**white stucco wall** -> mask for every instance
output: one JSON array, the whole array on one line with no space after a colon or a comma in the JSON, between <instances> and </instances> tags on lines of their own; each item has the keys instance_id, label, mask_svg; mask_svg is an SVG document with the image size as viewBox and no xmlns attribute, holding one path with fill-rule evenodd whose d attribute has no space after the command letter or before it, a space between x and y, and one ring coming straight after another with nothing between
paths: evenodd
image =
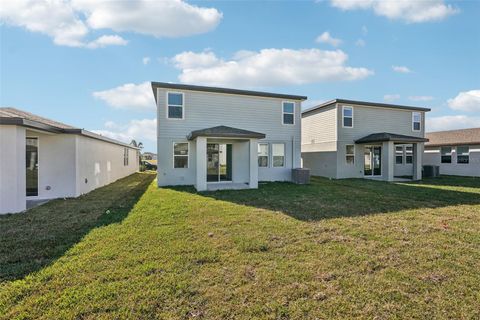
<instances>
[{"instance_id":1,"label":"white stucco wall","mask_svg":"<svg viewBox=\"0 0 480 320\"><path fill-rule=\"evenodd\" d=\"M470 145L469 148L469 164L461 164L457 163L457 159L456 146L452 146L452 163L441 163L441 154L440 147L431 147L425 146L423 158L423 165L436 165L440 167L440 174L445 175L471 176L480 177L480 145Z\"/></svg>"},{"instance_id":2,"label":"white stucco wall","mask_svg":"<svg viewBox=\"0 0 480 320\"><path fill-rule=\"evenodd\" d=\"M5 125L0 125L0 214L20 212L26 209L26 190L25 173L26 169L25 160L26 145L25 140L25 128L17 126Z\"/></svg>"}]
</instances>

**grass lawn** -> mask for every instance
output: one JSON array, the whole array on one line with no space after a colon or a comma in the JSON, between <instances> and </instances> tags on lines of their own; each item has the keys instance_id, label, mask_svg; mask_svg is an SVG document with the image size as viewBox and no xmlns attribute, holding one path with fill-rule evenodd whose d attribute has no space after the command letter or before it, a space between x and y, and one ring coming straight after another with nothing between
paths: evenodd
<instances>
[{"instance_id":1,"label":"grass lawn","mask_svg":"<svg viewBox=\"0 0 480 320\"><path fill-rule=\"evenodd\" d=\"M447 177L415 183L389 183L360 180L336 180L314 178L309 186L278 183L261 184L260 190L226 191L198 194L191 188L156 188L153 174L136 174L76 199L56 200L23 214L0 217L0 319L60 318L207 319L323 319L327 318L404 319L480 319L480 179Z\"/></svg>"}]
</instances>

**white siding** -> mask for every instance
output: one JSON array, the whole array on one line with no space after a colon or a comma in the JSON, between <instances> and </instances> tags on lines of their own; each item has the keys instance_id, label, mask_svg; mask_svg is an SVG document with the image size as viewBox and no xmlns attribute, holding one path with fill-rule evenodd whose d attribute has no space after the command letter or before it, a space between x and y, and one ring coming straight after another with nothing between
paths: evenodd
<instances>
[{"instance_id":1,"label":"white siding","mask_svg":"<svg viewBox=\"0 0 480 320\"><path fill-rule=\"evenodd\" d=\"M441 156L440 147L431 147L425 146L425 149L423 157L423 165L436 165L440 167L440 174L445 175L471 176L480 177L480 145L470 145L469 148L470 152L468 164L458 164L457 159L456 146L452 146L452 163L449 164L445 163L441 163Z\"/></svg>"},{"instance_id":2,"label":"white siding","mask_svg":"<svg viewBox=\"0 0 480 320\"><path fill-rule=\"evenodd\" d=\"M320 145L322 144L335 142L337 139L336 114L336 105L331 105L311 112L302 117L302 151L314 152L315 151L324 151L325 147Z\"/></svg>"}]
</instances>

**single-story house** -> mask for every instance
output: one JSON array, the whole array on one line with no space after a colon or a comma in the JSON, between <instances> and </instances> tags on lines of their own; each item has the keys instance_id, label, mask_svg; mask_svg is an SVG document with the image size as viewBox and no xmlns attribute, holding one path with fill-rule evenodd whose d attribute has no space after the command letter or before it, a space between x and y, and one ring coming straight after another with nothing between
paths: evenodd
<instances>
[{"instance_id":1,"label":"single-story house","mask_svg":"<svg viewBox=\"0 0 480 320\"><path fill-rule=\"evenodd\" d=\"M213 87L166 83L152 82L152 88L157 106L158 164L158 186L179 185L193 185L198 191L224 189L258 188L258 181L292 181L292 169L301 167L300 151L301 123L300 119L301 103L307 97L294 95Z\"/></svg>"},{"instance_id":2,"label":"single-story house","mask_svg":"<svg viewBox=\"0 0 480 320\"><path fill-rule=\"evenodd\" d=\"M435 165L440 167L440 174L447 175L470 176L480 177L480 128L472 128L467 129L433 132L427 133L426 136L430 141L425 144L424 159L424 165Z\"/></svg>"},{"instance_id":3,"label":"single-story house","mask_svg":"<svg viewBox=\"0 0 480 320\"><path fill-rule=\"evenodd\" d=\"M20 212L26 210L28 202L39 200L68 197L76 197L99 187L103 186L137 171L139 167L139 149L132 146L79 128L74 127L13 108L0 108L0 214Z\"/></svg>"},{"instance_id":4,"label":"single-story house","mask_svg":"<svg viewBox=\"0 0 480 320\"><path fill-rule=\"evenodd\" d=\"M322 176L336 179L347 178L364 178L390 181L403 178L418 180L422 178L422 164L423 146L426 141L424 127L425 113L431 110L427 108L340 99L335 99L308 109L302 112L302 133L301 146L303 167L310 169L312 175Z\"/></svg>"}]
</instances>

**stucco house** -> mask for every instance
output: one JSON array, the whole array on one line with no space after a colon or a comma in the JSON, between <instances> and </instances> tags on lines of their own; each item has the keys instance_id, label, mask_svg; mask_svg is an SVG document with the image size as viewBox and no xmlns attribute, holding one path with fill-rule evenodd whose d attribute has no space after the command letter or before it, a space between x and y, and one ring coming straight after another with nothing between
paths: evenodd
<instances>
[{"instance_id":1,"label":"stucco house","mask_svg":"<svg viewBox=\"0 0 480 320\"><path fill-rule=\"evenodd\" d=\"M480 177L480 128L472 128L468 129L455 130L447 131L443 131L427 133L426 136L429 140L425 145L424 157L423 161L425 165L436 165L440 167L440 174L447 175L469 176Z\"/></svg>"},{"instance_id":2,"label":"stucco house","mask_svg":"<svg viewBox=\"0 0 480 320\"><path fill-rule=\"evenodd\" d=\"M13 108L0 108L0 214L20 212L25 210L28 202L48 199L79 196L99 187L103 186L137 171L139 165L138 156L139 148L74 127Z\"/></svg>"},{"instance_id":3,"label":"stucco house","mask_svg":"<svg viewBox=\"0 0 480 320\"><path fill-rule=\"evenodd\" d=\"M302 96L232 89L156 82L151 83L157 106L158 164L158 186L179 185L194 185L198 191L224 189L258 188L258 181L290 181L292 177L292 169L301 167L300 152L301 122L300 120L301 102L307 98Z\"/></svg>"},{"instance_id":4,"label":"stucco house","mask_svg":"<svg viewBox=\"0 0 480 320\"><path fill-rule=\"evenodd\" d=\"M424 127L425 115L430 109L426 108L340 99L335 99L306 110L302 112L302 131L301 146L303 167L310 169L312 175L328 177L337 179L346 178L365 178L392 181L397 178L422 179L422 162L423 148L426 141Z\"/></svg>"}]
</instances>

